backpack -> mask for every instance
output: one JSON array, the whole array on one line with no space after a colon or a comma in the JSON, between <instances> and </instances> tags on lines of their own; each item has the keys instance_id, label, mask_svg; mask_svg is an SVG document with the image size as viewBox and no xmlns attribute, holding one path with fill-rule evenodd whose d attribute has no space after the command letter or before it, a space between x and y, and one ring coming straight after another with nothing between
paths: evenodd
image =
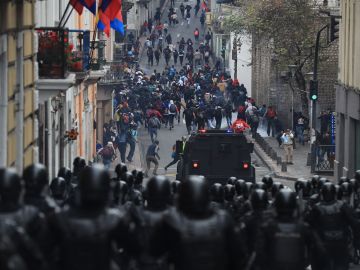
<instances>
[{"instance_id":1,"label":"backpack","mask_svg":"<svg viewBox=\"0 0 360 270\"><path fill-rule=\"evenodd\" d=\"M102 157L105 159L111 159L113 155L113 151L110 147L106 146L105 146L101 152Z\"/></svg>"},{"instance_id":2,"label":"backpack","mask_svg":"<svg viewBox=\"0 0 360 270\"><path fill-rule=\"evenodd\" d=\"M151 117L149 120L149 127L152 128L158 128L158 123L155 118L157 117Z\"/></svg>"},{"instance_id":3,"label":"backpack","mask_svg":"<svg viewBox=\"0 0 360 270\"><path fill-rule=\"evenodd\" d=\"M199 35L199 31L195 30L197 31L194 31L194 35L197 36Z\"/></svg>"},{"instance_id":4,"label":"backpack","mask_svg":"<svg viewBox=\"0 0 360 270\"><path fill-rule=\"evenodd\" d=\"M206 51L204 55L205 57L209 57L209 51Z\"/></svg>"},{"instance_id":5,"label":"backpack","mask_svg":"<svg viewBox=\"0 0 360 270\"><path fill-rule=\"evenodd\" d=\"M176 113L177 109L176 110L176 105L175 104L171 104L169 108L169 111L172 113Z\"/></svg>"}]
</instances>

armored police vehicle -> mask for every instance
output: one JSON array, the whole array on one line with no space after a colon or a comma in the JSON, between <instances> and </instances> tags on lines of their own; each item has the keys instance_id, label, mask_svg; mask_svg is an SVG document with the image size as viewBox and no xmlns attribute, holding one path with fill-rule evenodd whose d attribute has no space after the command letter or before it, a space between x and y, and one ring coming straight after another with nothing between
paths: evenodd
<instances>
[{"instance_id":1,"label":"armored police vehicle","mask_svg":"<svg viewBox=\"0 0 360 270\"><path fill-rule=\"evenodd\" d=\"M251 154L253 151L253 143L248 142L245 136L241 133L234 133L230 130L200 130L195 134L191 135L186 143L178 141L176 145L176 150L181 157L177 167L177 171L176 180L183 180L189 175L203 175L212 183L217 182L224 183L229 177L233 176L246 181L255 182L255 169L251 164Z\"/></svg>"}]
</instances>

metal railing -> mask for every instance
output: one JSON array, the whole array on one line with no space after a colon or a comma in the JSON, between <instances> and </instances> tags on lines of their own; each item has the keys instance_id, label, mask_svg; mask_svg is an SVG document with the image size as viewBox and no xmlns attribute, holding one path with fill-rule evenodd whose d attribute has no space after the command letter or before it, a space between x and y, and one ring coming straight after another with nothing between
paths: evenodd
<instances>
[{"instance_id":1,"label":"metal railing","mask_svg":"<svg viewBox=\"0 0 360 270\"><path fill-rule=\"evenodd\" d=\"M313 145L312 148L311 173L333 173L334 171L335 149L335 145Z\"/></svg>"}]
</instances>

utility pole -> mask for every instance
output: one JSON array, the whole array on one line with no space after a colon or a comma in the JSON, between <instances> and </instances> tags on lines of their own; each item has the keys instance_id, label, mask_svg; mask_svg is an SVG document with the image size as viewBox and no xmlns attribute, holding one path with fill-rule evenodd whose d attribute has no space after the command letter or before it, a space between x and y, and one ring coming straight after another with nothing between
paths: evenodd
<instances>
[{"instance_id":1,"label":"utility pole","mask_svg":"<svg viewBox=\"0 0 360 270\"><path fill-rule=\"evenodd\" d=\"M310 93L314 92L317 93L318 89L318 66L320 43L321 33L325 30L330 26L326 25L318 31L316 39L315 48L314 62L313 73L313 80L310 82L311 86ZM312 101L311 120L311 127L310 136L312 136L313 131L316 138L316 115L317 101L317 97L313 99L310 95L311 103ZM311 145L311 157L312 157L307 163L312 166L311 167L311 172L314 172L315 168L315 162L314 158L315 152L315 141L313 141Z\"/></svg>"},{"instance_id":2,"label":"utility pole","mask_svg":"<svg viewBox=\"0 0 360 270\"><path fill-rule=\"evenodd\" d=\"M235 34L233 41L232 56L232 60L234 60L234 80L237 79L237 61L238 63L237 54L238 50L237 45L237 37Z\"/></svg>"}]
</instances>

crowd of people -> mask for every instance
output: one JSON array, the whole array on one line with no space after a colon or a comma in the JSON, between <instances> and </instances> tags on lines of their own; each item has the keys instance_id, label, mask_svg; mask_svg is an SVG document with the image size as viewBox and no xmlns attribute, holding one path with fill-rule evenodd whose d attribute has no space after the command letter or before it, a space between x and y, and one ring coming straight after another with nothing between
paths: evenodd
<instances>
[{"instance_id":1,"label":"crowd of people","mask_svg":"<svg viewBox=\"0 0 360 270\"><path fill-rule=\"evenodd\" d=\"M43 269L95 269L190 269L203 270L236 269L275 270L305 269L311 264L311 269L330 270L349 269L350 262L359 260L359 238L360 170L355 173L354 179L340 178L336 185L326 179L315 176L308 180L300 178L295 184L295 192L266 175L261 182L252 183L232 177L225 183L216 183L210 186L203 176L190 176L182 182L170 180L163 176L153 176L143 186L144 174L140 171L128 172L125 164L118 164L115 169L116 176L112 179L105 167L99 164L87 165L84 159L77 157L74 161L73 171L65 167L60 169L57 176L49 182L46 169L42 164L34 164L25 168L21 176L12 168L0 168L0 265L2 270Z\"/></svg>"}]
</instances>

